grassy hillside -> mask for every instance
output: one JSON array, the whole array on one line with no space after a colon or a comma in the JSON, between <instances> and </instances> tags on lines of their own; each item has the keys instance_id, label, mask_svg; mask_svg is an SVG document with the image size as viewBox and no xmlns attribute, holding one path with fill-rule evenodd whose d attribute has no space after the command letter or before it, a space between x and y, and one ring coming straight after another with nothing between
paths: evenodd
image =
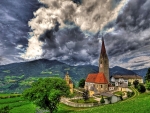
<instances>
[{"instance_id":1,"label":"grassy hillside","mask_svg":"<svg viewBox=\"0 0 150 113\"><path fill-rule=\"evenodd\" d=\"M134 97L130 99L113 104L106 105L97 107L89 108L75 108L68 106L67 106L63 104L59 104L58 112L56 113L100 113L98 112L103 113L145 113L149 112L150 106L150 91L149 93L139 94L141 95L136 94L136 97ZM9 105L11 109L10 112L13 113L34 113L37 109L37 107L33 104L25 100L20 97L14 97L12 98L0 99L0 107L2 107L8 105ZM7 95L8 97L8 94Z\"/></svg>"},{"instance_id":2,"label":"grassy hillside","mask_svg":"<svg viewBox=\"0 0 150 113\"><path fill-rule=\"evenodd\" d=\"M135 97L135 98L120 102L113 104L103 106L99 107L91 108L86 110L78 111L74 111L70 113L99 113L97 112L104 113L148 113L150 108L150 93L145 93L143 94L138 95L140 96Z\"/></svg>"},{"instance_id":3,"label":"grassy hillside","mask_svg":"<svg viewBox=\"0 0 150 113\"><path fill-rule=\"evenodd\" d=\"M89 65L81 66L70 66L66 64L59 62L55 60L54 61L50 61L45 59L39 59L41 60L37 60L28 62L16 63L3 66L0 66L0 92L7 92L5 93L16 92L21 93L24 89L30 87L31 84L35 81L42 77L50 77L55 76L59 77L64 78L65 75L68 70L70 76L73 80L74 82L78 82L80 79L85 78L89 74L87 73L92 73L97 72L98 68L99 67Z\"/></svg>"},{"instance_id":4,"label":"grassy hillside","mask_svg":"<svg viewBox=\"0 0 150 113\"><path fill-rule=\"evenodd\" d=\"M41 59L39 60L38 60L27 62L17 63L1 66L0 67L0 92L5 93L3 92L8 93L15 92L22 93L22 91L26 88L30 87L31 84L35 81L42 77L50 77L55 76L59 77L64 78L65 75L67 71L68 71L71 78L72 78L73 82L77 84L79 80L83 78L85 79L88 74L91 73L97 73L98 71L98 67L96 66L89 65L75 66L71 66L64 63L60 62L56 60L50 61L51 60ZM135 73L133 71L129 70L116 66L117 67L110 68L110 76L116 74L124 74L128 75L132 74L133 76Z\"/></svg>"}]
</instances>

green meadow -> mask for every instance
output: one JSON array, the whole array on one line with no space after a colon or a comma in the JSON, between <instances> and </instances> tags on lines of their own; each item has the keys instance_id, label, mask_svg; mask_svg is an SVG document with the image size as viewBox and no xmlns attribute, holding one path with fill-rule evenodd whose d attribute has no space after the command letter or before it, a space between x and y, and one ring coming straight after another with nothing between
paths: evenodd
<instances>
[{"instance_id":1,"label":"green meadow","mask_svg":"<svg viewBox=\"0 0 150 113\"><path fill-rule=\"evenodd\" d=\"M135 93L135 97L134 95L132 98L122 101L121 101L117 103L106 105L90 108L76 108L68 106L65 105L60 103L58 107L58 109L57 113L145 113L149 112L150 106L150 91L149 93L145 93L141 94ZM15 96L11 98L0 99L0 107L3 107L7 105L10 107L10 113L35 113L35 112L37 108L34 104L25 100L21 97L16 96L15 98ZM0 94L0 96L9 96L9 94Z\"/></svg>"}]
</instances>

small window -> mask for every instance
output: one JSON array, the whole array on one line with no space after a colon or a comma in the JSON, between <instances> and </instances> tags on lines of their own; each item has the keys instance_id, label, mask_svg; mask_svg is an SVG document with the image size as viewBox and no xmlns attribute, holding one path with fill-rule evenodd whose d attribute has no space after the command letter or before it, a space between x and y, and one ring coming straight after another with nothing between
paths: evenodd
<instances>
[{"instance_id":1,"label":"small window","mask_svg":"<svg viewBox=\"0 0 150 113\"><path fill-rule=\"evenodd\" d=\"M102 89L102 84L101 87Z\"/></svg>"},{"instance_id":2,"label":"small window","mask_svg":"<svg viewBox=\"0 0 150 113\"><path fill-rule=\"evenodd\" d=\"M102 60L101 59L100 64L102 64Z\"/></svg>"}]
</instances>

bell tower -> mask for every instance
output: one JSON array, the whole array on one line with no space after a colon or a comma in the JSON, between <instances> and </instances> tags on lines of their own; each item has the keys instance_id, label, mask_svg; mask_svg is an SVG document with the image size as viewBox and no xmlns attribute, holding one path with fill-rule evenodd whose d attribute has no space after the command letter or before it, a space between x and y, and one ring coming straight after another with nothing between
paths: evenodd
<instances>
[{"instance_id":1,"label":"bell tower","mask_svg":"<svg viewBox=\"0 0 150 113\"><path fill-rule=\"evenodd\" d=\"M103 72L109 84L109 60L106 52L104 40L102 37L102 44L100 56L99 61L99 72Z\"/></svg>"}]
</instances>

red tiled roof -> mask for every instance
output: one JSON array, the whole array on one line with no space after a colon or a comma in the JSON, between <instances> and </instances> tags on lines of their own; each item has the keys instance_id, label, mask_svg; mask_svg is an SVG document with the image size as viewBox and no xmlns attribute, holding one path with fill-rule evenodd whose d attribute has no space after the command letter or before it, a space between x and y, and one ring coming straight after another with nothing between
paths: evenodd
<instances>
[{"instance_id":1,"label":"red tiled roof","mask_svg":"<svg viewBox=\"0 0 150 113\"><path fill-rule=\"evenodd\" d=\"M104 74L105 73L100 72L102 73L99 73L89 74L86 79L86 82L97 83L104 84L108 84L108 82Z\"/></svg>"}]
</instances>

